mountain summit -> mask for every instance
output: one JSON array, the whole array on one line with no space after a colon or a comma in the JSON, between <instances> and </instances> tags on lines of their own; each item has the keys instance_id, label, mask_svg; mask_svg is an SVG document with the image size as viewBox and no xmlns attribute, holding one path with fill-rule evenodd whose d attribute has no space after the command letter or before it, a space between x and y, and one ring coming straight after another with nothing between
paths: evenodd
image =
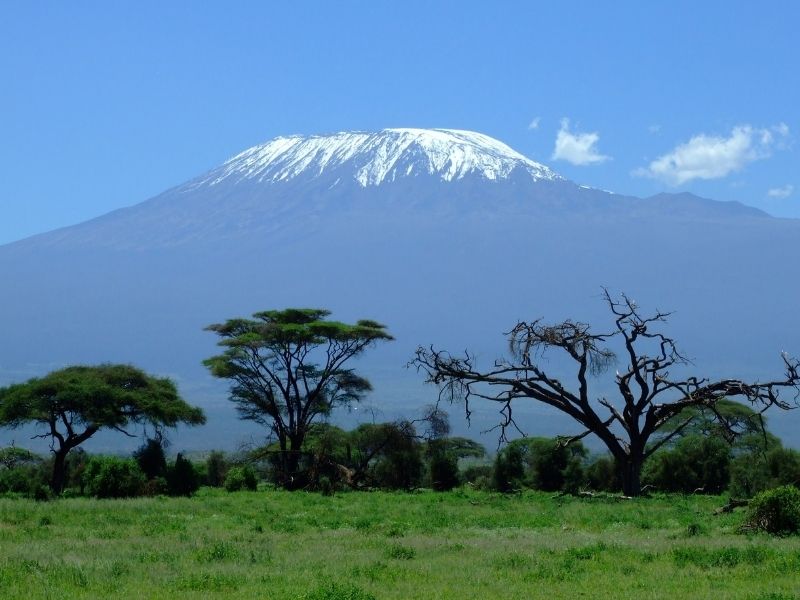
<instances>
[{"instance_id":1,"label":"mountain summit","mask_svg":"<svg viewBox=\"0 0 800 600\"><path fill-rule=\"evenodd\" d=\"M387 324L397 341L369 353L360 366L375 384L374 402L382 420L409 418L436 397L436 389L422 387L420 375L403 368L419 344L474 351L488 364L507 349L503 333L519 319L580 320L605 331L609 316L597 302L601 286L626 292L644 307L678 311L668 328L705 376L758 379L780 374L780 349L800 354L800 282L787 273L787 257L795 256L800 220L776 219L750 207L677 193L638 199L577 185L486 135L456 130L388 129L381 132L281 137L243 152L213 170L136 205L69 227L0 247L0 274L3 278L3 342L0 346L0 385L22 380L68 364L129 363L176 377L187 400L208 410L209 424L202 432L181 434L183 448L235 447L243 430L225 399L225 389L202 368L202 360L216 352L212 336L202 330L210 323L266 309L305 306L328 308L344 320L367 315ZM525 412L524 404L514 413L531 435L576 433L573 423ZM773 422L776 433L795 431L792 443L799 444L798 423L782 416ZM475 416L476 430L488 429L498 418L490 411Z\"/></svg>"},{"instance_id":2,"label":"mountain summit","mask_svg":"<svg viewBox=\"0 0 800 600\"><path fill-rule=\"evenodd\" d=\"M399 128L373 132L342 132L330 135L280 137L242 152L200 179L199 184L216 185L226 181L256 180L260 182L278 182L301 178L312 178L333 172L354 180L362 187L374 186L401 178L423 174L436 175L446 182L474 175L490 180L506 179L515 171L526 172L533 181L563 179L547 167L527 158L496 139L479 133L460 130Z\"/></svg>"}]
</instances>

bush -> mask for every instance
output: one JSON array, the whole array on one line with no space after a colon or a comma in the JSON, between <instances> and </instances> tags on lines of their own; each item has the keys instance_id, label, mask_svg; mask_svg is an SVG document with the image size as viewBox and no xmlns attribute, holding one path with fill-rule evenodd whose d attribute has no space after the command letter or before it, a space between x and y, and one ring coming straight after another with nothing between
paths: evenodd
<instances>
[{"instance_id":1,"label":"bush","mask_svg":"<svg viewBox=\"0 0 800 600\"><path fill-rule=\"evenodd\" d=\"M193 464L179 453L176 458L174 465L168 469L167 476L167 484L170 495L179 496L190 496L199 489L200 483L200 478Z\"/></svg>"},{"instance_id":2,"label":"bush","mask_svg":"<svg viewBox=\"0 0 800 600\"><path fill-rule=\"evenodd\" d=\"M462 473L462 479L468 484L475 489L487 490L491 489L493 469L491 465L483 464L473 464L465 468Z\"/></svg>"},{"instance_id":3,"label":"bush","mask_svg":"<svg viewBox=\"0 0 800 600\"><path fill-rule=\"evenodd\" d=\"M206 461L206 485L213 487L222 487L225 482L227 473L229 466L223 453L219 451L211 451Z\"/></svg>"},{"instance_id":4,"label":"bush","mask_svg":"<svg viewBox=\"0 0 800 600\"><path fill-rule=\"evenodd\" d=\"M145 476L135 460L109 456L94 456L89 459L82 474L84 491L89 495L101 498L116 498L131 497L140 495L146 481Z\"/></svg>"},{"instance_id":5,"label":"bush","mask_svg":"<svg viewBox=\"0 0 800 600\"><path fill-rule=\"evenodd\" d=\"M524 475L523 455L519 446L512 443L503 449L497 454L494 465L493 476L493 482L495 489L501 492L509 492L522 487Z\"/></svg>"},{"instance_id":6,"label":"bush","mask_svg":"<svg viewBox=\"0 0 800 600\"><path fill-rule=\"evenodd\" d=\"M230 492L245 490L255 491L257 487L257 479L254 471L249 465L233 467L229 469L224 484L225 489Z\"/></svg>"},{"instance_id":7,"label":"bush","mask_svg":"<svg viewBox=\"0 0 800 600\"><path fill-rule=\"evenodd\" d=\"M446 447L442 444L440 440L432 440L429 446L429 474L431 487L436 491L448 491L459 485L458 458L448 451Z\"/></svg>"},{"instance_id":8,"label":"bush","mask_svg":"<svg viewBox=\"0 0 800 600\"><path fill-rule=\"evenodd\" d=\"M656 452L646 463L642 477L643 483L653 485L658 491L691 493L698 490L707 493L718 494L727 488L730 477L731 447L723 438L715 436L692 435L681 438L672 449Z\"/></svg>"},{"instance_id":9,"label":"bush","mask_svg":"<svg viewBox=\"0 0 800 600\"><path fill-rule=\"evenodd\" d=\"M621 490L621 486L618 469L615 460L609 456L600 456L590 463L586 469L586 476L589 486L594 490L598 491L615 492Z\"/></svg>"},{"instance_id":10,"label":"bush","mask_svg":"<svg viewBox=\"0 0 800 600\"><path fill-rule=\"evenodd\" d=\"M148 480L166 476L167 468L165 455L162 443L158 440L152 439L147 439L145 443L138 449L134 452L134 457Z\"/></svg>"},{"instance_id":11,"label":"bush","mask_svg":"<svg viewBox=\"0 0 800 600\"><path fill-rule=\"evenodd\" d=\"M784 486L763 492L754 497L750 504L750 510L746 523L746 527L763 531L771 534L784 535L800 533L800 490L793 486Z\"/></svg>"},{"instance_id":12,"label":"bush","mask_svg":"<svg viewBox=\"0 0 800 600\"><path fill-rule=\"evenodd\" d=\"M739 497L751 497L759 492L785 485L800 485L800 453L794 450L778 446L774 446L766 451L756 449L736 457L731 463L731 478L730 491L732 496Z\"/></svg>"},{"instance_id":13,"label":"bush","mask_svg":"<svg viewBox=\"0 0 800 600\"><path fill-rule=\"evenodd\" d=\"M495 462L494 484L497 490L505 492L525 487L546 491L565 490L575 492L581 487L585 479L583 461L586 451L580 441L565 446L558 438L537 438L516 439L498 453Z\"/></svg>"}]
</instances>

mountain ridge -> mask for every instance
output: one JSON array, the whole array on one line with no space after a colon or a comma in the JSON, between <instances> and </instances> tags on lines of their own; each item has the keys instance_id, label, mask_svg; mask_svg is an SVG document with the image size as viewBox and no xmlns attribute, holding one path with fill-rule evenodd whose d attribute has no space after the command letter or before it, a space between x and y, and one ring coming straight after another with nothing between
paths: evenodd
<instances>
[{"instance_id":1,"label":"mountain ridge","mask_svg":"<svg viewBox=\"0 0 800 600\"><path fill-rule=\"evenodd\" d=\"M345 210L427 211L450 219L477 209L484 213L508 211L544 219L566 214L604 213L613 219L619 215L689 219L748 218L775 218L760 210L737 202L706 199L687 193L663 193L642 199L575 184L492 137L467 130L394 128L373 132L341 132L329 135L283 136L247 149L206 172L145 201L101 215L93 219L12 242L5 246L22 247L38 244L96 243L102 246L142 247L147 244L176 245L200 237L218 238L224 228L229 232L274 231L294 219ZM230 215L247 213L247 218L235 219ZM149 236L137 233L149 227Z\"/></svg>"},{"instance_id":2,"label":"mountain ridge","mask_svg":"<svg viewBox=\"0 0 800 600\"><path fill-rule=\"evenodd\" d=\"M800 355L800 315L796 309L800 283L786 271L800 235L800 220L774 218L749 207L678 194L643 199L582 187L566 179L534 179L528 171L511 168L504 177L489 179L474 171L447 180L427 170L427 158L414 155L422 165L416 175L391 178L385 169L380 185L362 185L337 163L321 176L298 176L278 181L228 177L211 186L207 173L145 201L74 226L0 246L0 270L5 286L0 302L5 343L0 344L0 386L71 364L126 362L175 379L186 399L213 414L205 429L180 433L182 448L235 447L247 431L226 401L225 385L210 378L201 361L216 352L213 337L203 330L208 324L270 308L313 306L328 308L343 322L366 317L386 323L397 341L366 354L355 366L374 382L370 402L382 419L407 418L436 398L436 390L422 385L420 376L403 368L419 344L475 353L488 365L506 349L503 333L519 319L577 319L603 330L609 315L598 298L601 287L625 292L645 309L676 311L666 328L693 360L697 375L765 380L781 369L780 350ZM576 433L574 423L523 403L516 410L528 433L540 435ZM473 435L497 422L490 406L477 408L474 430L467 431L452 408L455 431ZM798 417L782 414L770 427L798 446ZM555 355L547 365L567 384L575 375L560 371ZM348 163L352 176L367 163ZM595 392L613 399L613 386ZM448 162L436 162L448 174ZM0 429L0 443L10 434Z\"/></svg>"}]
</instances>

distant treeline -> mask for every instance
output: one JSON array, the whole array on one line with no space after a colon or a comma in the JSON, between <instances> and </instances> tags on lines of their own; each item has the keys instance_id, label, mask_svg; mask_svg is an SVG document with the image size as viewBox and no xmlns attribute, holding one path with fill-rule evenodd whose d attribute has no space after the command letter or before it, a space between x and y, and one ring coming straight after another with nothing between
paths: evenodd
<instances>
[{"instance_id":1,"label":"distant treeline","mask_svg":"<svg viewBox=\"0 0 800 600\"><path fill-rule=\"evenodd\" d=\"M69 455L64 495L106 498L164 495L191 495L201 486L223 487L230 491L277 487L288 477L294 480L297 488L329 494L342 490L411 490L424 487L443 492L459 486L510 493L528 489L569 493L588 491L620 492L621 486L617 465L609 455L591 455L579 440L568 445L559 438L523 438L509 442L491 459L483 446L470 439L448 436L445 417L438 412L439 431L426 420L428 431L417 432L418 423L406 422L363 424L349 432L327 423L313 426L297 462L296 472L281 473L280 449L274 444L234 453L210 452L201 460L188 458L180 454L168 461L162 440L149 439L129 457L91 455L79 449ZM651 456L644 467L643 482L647 491L718 494L727 490L735 497L750 497L763 490L800 482L800 452L783 447L779 439L760 430L745 434L730 444L721 431L700 431L696 429L683 434ZM22 448L10 447L0 450L0 494L45 500L52 496L49 483L53 457L44 458Z\"/></svg>"}]
</instances>

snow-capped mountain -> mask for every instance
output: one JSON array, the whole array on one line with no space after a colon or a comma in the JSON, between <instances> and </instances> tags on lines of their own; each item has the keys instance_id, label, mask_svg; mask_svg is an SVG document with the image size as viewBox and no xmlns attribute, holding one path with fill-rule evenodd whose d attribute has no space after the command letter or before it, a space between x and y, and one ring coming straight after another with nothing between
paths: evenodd
<instances>
[{"instance_id":1,"label":"snow-capped mountain","mask_svg":"<svg viewBox=\"0 0 800 600\"><path fill-rule=\"evenodd\" d=\"M420 174L435 175L446 182L474 175L490 180L506 179L515 169L527 173L533 181L562 179L549 168L525 157L501 142L486 135L469 131L442 129L405 129L384 129L375 133L344 132L323 136L297 136L280 137L242 152L202 178L197 184L217 185L225 181L255 180L259 182L279 182L304 177L319 177L327 173L337 172L365 187Z\"/></svg>"},{"instance_id":2,"label":"snow-capped mountain","mask_svg":"<svg viewBox=\"0 0 800 600\"><path fill-rule=\"evenodd\" d=\"M181 448L233 447L242 439L242 425L225 399L225 385L211 379L200 362L215 352L215 337L202 330L209 323L270 308L313 306L329 308L338 319L374 318L387 324L396 341L369 352L357 366L376 386L371 399L380 420L414 416L415 409L434 400L436 391L423 386L418 375L403 368L418 344L472 351L489 363L506 350L503 335L519 319L579 319L606 330L608 315L598 297L601 286L630 294L642 308L677 311L668 327L701 375L765 378L780 374L780 350L800 355L800 282L787 265L800 237L800 220L777 219L738 203L707 200L688 194L660 194L644 200L579 186L486 135L456 130L389 129L377 132L282 137L244 151L218 167L140 204L73 226L0 247L2 342L0 346L0 386L71 363L127 362L176 378L186 398L205 407L211 416L205 429L180 434ZM529 415L521 405L516 416L531 434L569 433L574 425L536 407ZM497 421L490 408L477 412L472 434ZM797 429L798 422L781 415L770 423L782 435ZM0 446L12 435L0 429ZM452 416L458 430L458 407Z\"/></svg>"},{"instance_id":3,"label":"snow-capped mountain","mask_svg":"<svg viewBox=\"0 0 800 600\"><path fill-rule=\"evenodd\" d=\"M321 222L347 218L349 225L399 219L446 220L457 218L495 219L546 218L592 214L606 219L674 217L699 218L766 217L761 211L733 202L716 202L685 194L678 196L662 195L643 200L577 185L497 140L476 132L441 129L387 129L372 133L346 132L329 135L280 137L240 153L209 172L138 205L116 211L87 222L22 241L17 246L87 247L147 250L162 247L195 246L251 236L275 239L308 235L317 230ZM300 232L290 233L301 222Z\"/></svg>"}]
</instances>

